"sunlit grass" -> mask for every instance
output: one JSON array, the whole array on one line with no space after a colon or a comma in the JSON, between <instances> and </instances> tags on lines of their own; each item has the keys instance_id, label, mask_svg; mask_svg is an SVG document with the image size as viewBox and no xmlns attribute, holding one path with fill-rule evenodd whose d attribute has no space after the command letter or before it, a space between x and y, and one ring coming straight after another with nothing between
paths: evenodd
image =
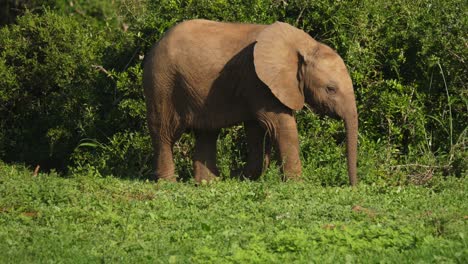
<instances>
[{"instance_id":1,"label":"sunlit grass","mask_svg":"<svg viewBox=\"0 0 468 264\"><path fill-rule=\"evenodd\" d=\"M466 236L468 211L467 180L453 178L433 183L431 187L403 186L398 187L362 185L355 189L347 187L321 187L309 182L283 182L267 179L257 182L225 180L204 186L196 186L191 183L159 183L131 180L123 180L111 177L99 178L86 175L76 175L66 178L51 174L43 174L33 177L31 171L19 167L0 165L0 262L113 262L212 263L233 262L237 263L334 262L412 262L416 261L465 263L468 257Z\"/></svg>"}]
</instances>

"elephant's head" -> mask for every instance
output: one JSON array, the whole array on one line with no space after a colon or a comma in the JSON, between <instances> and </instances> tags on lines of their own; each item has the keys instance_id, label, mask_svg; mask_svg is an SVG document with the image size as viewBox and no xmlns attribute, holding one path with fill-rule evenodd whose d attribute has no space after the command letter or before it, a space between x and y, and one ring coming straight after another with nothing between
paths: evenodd
<instances>
[{"instance_id":1,"label":"elephant's head","mask_svg":"<svg viewBox=\"0 0 468 264\"><path fill-rule=\"evenodd\" d=\"M267 85L275 96L285 105L293 110L300 110L305 102L318 113L324 113L333 117L338 117L344 120L346 130L347 146L348 174L351 185L355 185L357 181L357 150L358 118L354 93L352 82L346 67L340 56L329 47L316 41L303 31L284 23L277 22L265 28L258 36L254 49L254 64L258 78Z\"/></svg>"}]
</instances>

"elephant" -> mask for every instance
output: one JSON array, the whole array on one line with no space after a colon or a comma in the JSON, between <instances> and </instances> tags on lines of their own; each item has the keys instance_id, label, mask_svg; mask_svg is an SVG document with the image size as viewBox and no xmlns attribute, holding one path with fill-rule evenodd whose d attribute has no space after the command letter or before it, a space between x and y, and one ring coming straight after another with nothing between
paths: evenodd
<instances>
[{"instance_id":1,"label":"elephant","mask_svg":"<svg viewBox=\"0 0 468 264\"><path fill-rule=\"evenodd\" d=\"M347 164L349 181L352 186L357 185L357 154L358 116L352 80L342 58L330 47L313 39L305 32L286 23L276 22L270 25L219 22L199 19L182 22L170 28L152 48L145 57L143 72L143 85L147 111L147 122L154 150L156 178L176 182L173 146L185 131L193 131L195 138L193 165L195 181L199 182L215 180L219 173L216 163L216 143L221 128L243 123L245 128L247 144L247 161L243 171L244 177L257 180L269 165L272 146L276 151L284 179L301 180L301 166L298 131L294 113L306 104L317 114L344 120L346 134Z\"/></svg>"}]
</instances>

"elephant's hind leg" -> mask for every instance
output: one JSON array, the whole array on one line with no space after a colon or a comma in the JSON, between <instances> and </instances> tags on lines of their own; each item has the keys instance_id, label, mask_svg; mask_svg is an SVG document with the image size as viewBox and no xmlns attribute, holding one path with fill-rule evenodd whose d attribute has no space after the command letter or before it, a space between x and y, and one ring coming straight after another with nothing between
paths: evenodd
<instances>
[{"instance_id":1,"label":"elephant's hind leg","mask_svg":"<svg viewBox=\"0 0 468 264\"><path fill-rule=\"evenodd\" d=\"M174 144L180 137L184 129L174 125L175 128L169 129L160 129L159 126L153 127L150 126L150 130L154 149L155 153L155 176L157 180L176 181L175 166L173 156L173 148Z\"/></svg>"},{"instance_id":2,"label":"elephant's hind leg","mask_svg":"<svg viewBox=\"0 0 468 264\"><path fill-rule=\"evenodd\" d=\"M256 121L252 121L248 122L245 122L244 126L246 131L248 152L247 163L243 171L244 176L250 179L258 179L264 171L269 166L270 160L271 148L271 144L270 137L264 128Z\"/></svg>"},{"instance_id":3,"label":"elephant's hind leg","mask_svg":"<svg viewBox=\"0 0 468 264\"><path fill-rule=\"evenodd\" d=\"M219 130L195 130L195 147L193 161L194 170L195 178L196 182L200 183L205 180L209 182L219 175L219 171L216 165L216 143L219 132Z\"/></svg>"},{"instance_id":4,"label":"elephant's hind leg","mask_svg":"<svg viewBox=\"0 0 468 264\"><path fill-rule=\"evenodd\" d=\"M160 179L170 181L176 181L175 170L175 165L173 159L173 155L172 144L159 141L155 147L155 159L156 169L155 173L156 179Z\"/></svg>"}]
</instances>

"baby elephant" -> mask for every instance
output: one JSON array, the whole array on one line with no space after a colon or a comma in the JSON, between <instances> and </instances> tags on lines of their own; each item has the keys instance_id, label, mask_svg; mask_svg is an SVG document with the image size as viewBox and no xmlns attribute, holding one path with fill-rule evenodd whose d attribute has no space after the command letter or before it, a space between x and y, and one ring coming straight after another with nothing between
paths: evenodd
<instances>
[{"instance_id":1,"label":"baby elephant","mask_svg":"<svg viewBox=\"0 0 468 264\"><path fill-rule=\"evenodd\" d=\"M219 172L216 165L216 142L220 129L240 122L244 123L248 144L248 161L242 173L247 177L257 179L268 165L271 146L276 148L285 179L298 179L301 175L298 134L294 111L299 110L307 103L315 112L343 119L346 129L348 174L351 186L357 183L356 161L357 155L358 116L352 82L344 62L336 52L329 47L315 40L303 31L285 23L279 22L269 25L224 23L204 20L190 20L179 24L167 31L146 56L143 81L147 110L147 118L155 154L155 174L158 179L175 180L175 167L173 159L173 145L187 129L193 130L196 138L193 161L195 181L212 180Z\"/></svg>"}]
</instances>

